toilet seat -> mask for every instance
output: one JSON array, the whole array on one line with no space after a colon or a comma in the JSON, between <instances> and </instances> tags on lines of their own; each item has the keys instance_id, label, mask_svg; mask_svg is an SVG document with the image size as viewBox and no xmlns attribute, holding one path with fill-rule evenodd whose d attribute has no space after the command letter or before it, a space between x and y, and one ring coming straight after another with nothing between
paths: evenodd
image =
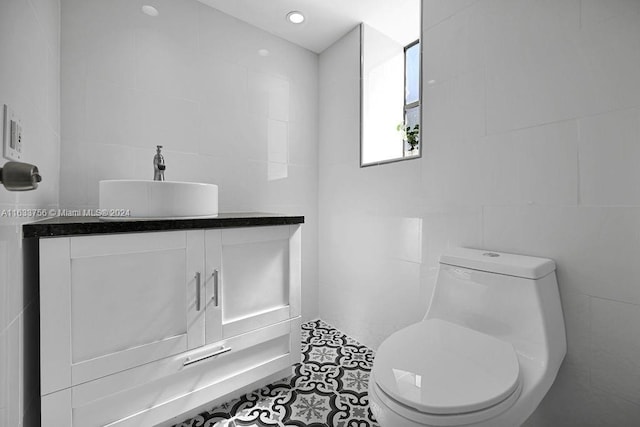
<instances>
[{"instance_id":1,"label":"toilet seat","mask_svg":"<svg viewBox=\"0 0 640 427\"><path fill-rule=\"evenodd\" d=\"M438 319L428 319L397 332L384 341L376 355L372 375L379 389L393 400L422 414L448 417L464 414L469 414L487 409L511 405L521 390L519 361L512 345L499 339L453 323Z\"/></svg>"},{"instance_id":2,"label":"toilet seat","mask_svg":"<svg viewBox=\"0 0 640 427\"><path fill-rule=\"evenodd\" d=\"M439 415L423 413L398 402L388 396L385 392L381 390L372 373L369 385L369 402L372 412L381 425L400 427L422 427L427 426L436 427L455 427L481 424L493 427L511 427L517 423L507 422L492 423L493 419L502 415L514 406L520 397L523 390L522 381L514 393L503 401L493 406L479 411L447 415Z\"/></svg>"}]
</instances>

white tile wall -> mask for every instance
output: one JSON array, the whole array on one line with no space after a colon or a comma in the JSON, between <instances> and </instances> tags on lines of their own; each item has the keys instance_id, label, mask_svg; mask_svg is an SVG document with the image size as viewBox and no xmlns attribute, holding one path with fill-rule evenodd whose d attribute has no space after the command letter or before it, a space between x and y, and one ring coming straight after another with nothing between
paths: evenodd
<instances>
[{"instance_id":1,"label":"white tile wall","mask_svg":"<svg viewBox=\"0 0 640 427\"><path fill-rule=\"evenodd\" d=\"M562 288L597 297L640 304L640 289L637 285L637 279L640 275L640 267L636 261L640 250L640 236L636 231L640 229L640 207L551 207L529 206L524 207L502 206L485 206L484 211L484 245L498 249L525 252L541 256L546 255L558 261L558 274Z\"/></svg>"},{"instance_id":2,"label":"white tile wall","mask_svg":"<svg viewBox=\"0 0 640 427\"><path fill-rule=\"evenodd\" d=\"M580 201L586 205L640 205L640 171L637 167L640 161L640 109L624 109L600 115L581 118L579 122L580 130L579 156L580 160Z\"/></svg>"},{"instance_id":3,"label":"white tile wall","mask_svg":"<svg viewBox=\"0 0 640 427\"><path fill-rule=\"evenodd\" d=\"M603 22L613 18L629 14L632 15L640 13L640 3L634 0L610 0L607 2L603 2L599 0L581 0L581 23L583 27L589 27Z\"/></svg>"},{"instance_id":4,"label":"white tile wall","mask_svg":"<svg viewBox=\"0 0 640 427\"><path fill-rule=\"evenodd\" d=\"M640 418L640 411L638 406L626 400L587 386L582 376L564 367L559 373L555 383L538 408L522 427L573 426L597 427L608 426L635 426Z\"/></svg>"},{"instance_id":5,"label":"white tile wall","mask_svg":"<svg viewBox=\"0 0 640 427\"><path fill-rule=\"evenodd\" d=\"M640 321L640 306L592 297L591 308L591 331L592 337L591 360L591 381L594 387L609 393L616 394L640 406L640 362L637 357L640 351L640 341L637 337L637 326Z\"/></svg>"},{"instance_id":6,"label":"white tile wall","mask_svg":"<svg viewBox=\"0 0 640 427\"><path fill-rule=\"evenodd\" d=\"M555 258L567 333L568 353L555 385L525 427L571 426L640 425L639 335L633 330L640 320L640 267L640 184L640 113L640 3L633 0L482 0L458 1L432 0L423 2L424 68L423 72L423 159L363 169L358 168L358 43L350 35L320 55L320 313L323 318L374 348L388 335L422 316L434 285L438 257L447 246L465 245Z\"/></svg>"},{"instance_id":7,"label":"white tile wall","mask_svg":"<svg viewBox=\"0 0 640 427\"><path fill-rule=\"evenodd\" d=\"M317 317L317 129L318 59L316 54L284 41L193 0L161 0L153 3L161 14L156 18L143 15L140 1L62 0L62 146L60 192L61 206L68 208L97 207L99 179L152 179L155 145L163 145L167 180L208 182L218 184L220 212L271 211L305 215L303 268L304 294L303 313L306 318ZM259 56L258 49L269 49L269 57Z\"/></svg>"},{"instance_id":8,"label":"white tile wall","mask_svg":"<svg viewBox=\"0 0 640 427\"><path fill-rule=\"evenodd\" d=\"M459 11L473 4L476 0L450 0L446 1L436 0L423 0L422 5L423 10L429 11L428 15L423 13L422 25L424 29L428 29L447 19Z\"/></svg>"},{"instance_id":9,"label":"white tile wall","mask_svg":"<svg viewBox=\"0 0 640 427\"><path fill-rule=\"evenodd\" d=\"M37 165L44 179L35 192L11 193L0 186L0 211L57 207L59 190L60 114L59 102L60 92L60 44L59 40L60 22L60 5L58 0L3 0L0 5L0 105L10 104L22 120L24 135L24 161ZM23 277L23 249L20 224L31 219L15 218L0 214L0 427L31 426L35 421L29 414L37 411L38 383L35 345L37 341L34 328L37 317L33 284L28 277ZM6 162L1 158L0 167Z\"/></svg>"}]
</instances>

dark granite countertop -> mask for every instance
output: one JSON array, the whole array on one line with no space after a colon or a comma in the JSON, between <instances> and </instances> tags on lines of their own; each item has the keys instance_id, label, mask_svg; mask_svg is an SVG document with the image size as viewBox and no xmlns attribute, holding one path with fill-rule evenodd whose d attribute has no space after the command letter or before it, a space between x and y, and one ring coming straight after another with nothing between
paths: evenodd
<instances>
[{"instance_id":1,"label":"dark granite countertop","mask_svg":"<svg viewBox=\"0 0 640 427\"><path fill-rule=\"evenodd\" d=\"M57 237L77 235L144 232L195 229L245 227L296 224L304 223L304 216L291 216L280 214L255 212L247 213L221 213L216 217L188 219L126 219L120 220L114 219L104 220L97 217L85 216L61 216L34 222L23 225L23 238L32 238Z\"/></svg>"}]
</instances>

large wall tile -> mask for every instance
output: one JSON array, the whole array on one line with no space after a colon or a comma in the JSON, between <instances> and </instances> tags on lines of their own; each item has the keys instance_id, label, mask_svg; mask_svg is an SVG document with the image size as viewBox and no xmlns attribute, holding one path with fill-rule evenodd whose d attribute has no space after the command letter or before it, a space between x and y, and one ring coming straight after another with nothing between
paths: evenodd
<instances>
[{"instance_id":1,"label":"large wall tile","mask_svg":"<svg viewBox=\"0 0 640 427\"><path fill-rule=\"evenodd\" d=\"M314 55L311 61L304 61L308 64L304 69L299 72L288 76L290 87L290 113L289 121L296 123L307 123L311 125L317 126L317 120L309 121L310 117L317 119L319 106L317 102L309 102L310 99L318 99L319 93L319 81L318 56ZM317 128L312 134L317 138Z\"/></svg>"},{"instance_id":2,"label":"large wall tile","mask_svg":"<svg viewBox=\"0 0 640 427\"><path fill-rule=\"evenodd\" d=\"M36 17L41 28L44 38L50 49L57 56L59 56L60 48L60 0L29 0L34 9ZM51 73L55 75L59 73Z\"/></svg>"},{"instance_id":3,"label":"large wall tile","mask_svg":"<svg viewBox=\"0 0 640 427\"><path fill-rule=\"evenodd\" d=\"M148 30L140 30L136 33L135 44L136 48L135 63L135 87L140 90L160 94L165 96L189 99L197 99L199 90L196 77L198 74L197 69L197 39L181 42L164 33Z\"/></svg>"},{"instance_id":4,"label":"large wall tile","mask_svg":"<svg viewBox=\"0 0 640 427\"><path fill-rule=\"evenodd\" d=\"M619 16L640 14L640 3L634 0L611 0L604 2L597 0L581 0L581 24L583 28L588 28Z\"/></svg>"},{"instance_id":5,"label":"large wall tile","mask_svg":"<svg viewBox=\"0 0 640 427\"><path fill-rule=\"evenodd\" d=\"M98 207L98 192L100 180L115 179L132 179L131 172L133 169L133 149L129 147L122 147L117 145L105 144L92 144L89 149L90 155L83 166L87 172L86 178L87 182L87 198L89 205ZM150 156L149 165L153 166L153 157Z\"/></svg>"},{"instance_id":6,"label":"large wall tile","mask_svg":"<svg viewBox=\"0 0 640 427\"><path fill-rule=\"evenodd\" d=\"M85 94L86 102L85 124L77 121L72 124L66 124L66 129L72 126L84 126L85 130L84 135L85 141L95 144L99 143L106 144L117 144L126 145L134 141L140 136L134 133L137 124L139 111L134 107L136 100L136 92L132 89L101 81L88 79L86 83L86 90Z\"/></svg>"},{"instance_id":7,"label":"large wall tile","mask_svg":"<svg viewBox=\"0 0 640 427\"><path fill-rule=\"evenodd\" d=\"M561 286L560 290L561 302L564 316L567 344L567 352L563 365L563 369L568 369L576 373L576 380L582 381L584 385L588 386L590 382L591 350L591 298L587 295L569 290Z\"/></svg>"},{"instance_id":8,"label":"large wall tile","mask_svg":"<svg viewBox=\"0 0 640 427\"><path fill-rule=\"evenodd\" d=\"M477 161L473 171L477 173L481 192L487 196L481 201L488 204L517 204L576 205L578 201L578 130L575 121L568 121L490 136L482 139L478 142L477 155L472 157Z\"/></svg>"},{"instance_id":9,"label":"large wall tile","mask_svg":"<svg viewBox=\"0 0 640 427\"><path fill-rule=\"evenodd\" d=\"M586 93L584 89L589 83L579 52L574 44L579 28L579 1L573 0L533 2L524 0L514 1L497 0L485 2L486 27L485 60L487 83L487 133L493 133L546 123L578 116L584 107ZM545 23L542 29L539 23Z\"/></svg>"},{"instance_id":10,"label":"large wall tile","mask_svg":"<svg viewBox=\"0 0 640 427\"><path fill-rule=\"evenodd\" d=\"M427 207L421 215L422 262L425 267L432 269L437 269L439 265L439 260L444 249L458 246L467 247L482 247L482 210L478 208L468 208L444 207L436 209Z\"/></svg>"},{"instance_id":11,"label":"large wall tile","mask_svg":"<svg viewBox=\"0 0 640 427\"><path fill-rule=\"evenodd\" d=\"M596 26L584 28L577 48L582 61L583 72L588 80L584 90L586 96L582 111L584 115L603 113L609 111L640 106L640 88L636 83L637 73L640 68L640 53L636 47L637 41L640 37L640 26L638 26L638 14L626 13L610 19L606 19ZM605 3L614 10L616 1Z\"/></svg>"},{"instance_id":12,"label":"large wall tile","mask_svg":"<svg viewBox=\"0 0 640 427\"><path fill-rule=\"evenodd\" d=\"M47 109L46 113L48 126L56 135L60 136L61 120L60 104L61 92L61 82L59 73L60 67L60 59L59 50L55 51L49 51L47 55Z\"/></svg>"},{"instance_id":13,"label":"large wall tile","mask_svg":"<svg viewBox=\"0 0 640 427\"><path fill-rule=\"evenodd\" d=\"M257 156L258 159L263 159L262 153L266 151L266 125L267 121L266 117L248 117L246 113L241 115L232 109L224 105L207 103L200 106L200 116L199 130L200 134L196 140L199 144L198 152L208 155L228 157L246 156L251 157Z\"/></svg>"},{"instance_id":14,"label":"large wall tile","mask_svg":"<svg viewBox=\"0 0 640 427\"><path fill-rule=\"evenodd\" d=\"M521 200L535 203L551 205L575 205L578 201L578 193L576 189L578 185L577 128L575 121L568 121L542 126L513 133L514 142L517 146L518 156L516 164L518 169L517 175Z\"/></svg>"},{"instance_id":15,"label":"large wall tile","mask_svg":"<svg viewBox=\"0 0 640 427\"><path fill-rule=\"evenodd\" d=\"M425 83L438 83L461 74L477 70L481 70L484 63L484 16L477 12L483 3L469 1L460 2L460 8L471 5L448 19L443 20L433 27L428 26L428 22L423 23L425 30L423 38L425 42L422 47L423 51L423 79ZM443 8L448 7L454 7L455 2L434 1L433 4ZM428 8L428 5L423 5L423 8ZM437 12L433 15L438 16Z\"/></svg>"},{"instance_id":16,"label":"large wall tile","mask_svg":"<svg viewBox=\"0 0 640 427\"><path fill-rule=\"evenodd\" d=\"M198 67L200 87L197 100L205 106L220 106L241 117L245 116L248 112L249 99L248 82L248 68L232 62L222 61L217 57L210 57L201 52Z\"/></svg>"},{"instance_id":17,"label":"large wall tile","mask_svg":"<svg viewBox=\"0 0 640 427\"><path fill-rule=\"evenodd\" d=\"M317 144L308 144L304 141L317 141L318 135L318 127L315 121L306 121L300 122L289 122L289 137L291 141L290 148L289 159L291 163L305 165L312 165L318 163L318 149Z\"/></svg>"},{"instance_id":18,"label":"large wall tile","mask_svg":"<svg viewBox=\"0 0 640 427\"><path fill-rule=\"evenodd\" d=\"M246 50L240 49L253 41L247 35L247 29L250 27L237 19L205 5L200 3L198 14L198 32L200 39L200 49L201 54L208 58L222 58L229 62L237 63L241 61L242 56L247 54ZM233 43L228 42L233 39Z\"/></svg>"},{"instance_id":19,"label":"large wall tile","mask_svg":"<svg viewBox=\"0 0 640 427\"><path fill-rule=\"evenodd\" d=\"M629 401L587 386L580 373L573 372L569 370L561 370L553 386L538 408L523 425L523 427L576 426L592 427L611 426L635 426L640 418L640 406L634 404Z\"/></svg>"},{"instance_id":20,"label":"large wall tile","mask_svg":"<svg viewBox=\"0 0 640 427\"><path fill-rule=\"evenodd\" d=\"M446 138L437 143L428 142L423 148L423 163L421 181L421 189L427 206L475 206L480 204L487 195L488 190L502 187L484 187L483 182L496 175L499 171L487 167L477 160L482 154L478 140L454 140ZM496 152L498 160L510 154L511 146ZM498 176L491 185L514 185L514 180L500 181ZM505 162L501 165L505 168L512 167L509 163Z\"/></svg>"},{"instance_id":21,"label":"large wall tile","mask_svg":"<svg viewBox=\"0 0 640 427\"><path fill-rule=\"evenodd\" d=\"M319 105L318 110L319 136L319 164L324 167L330 164L352 162L355 166L359 165L360 117L360 69L359 54L353 55L359 51L360 30L357 26L320 55L319 66Z\"/></svg>"},{"instance_id":22,"label":"large wall tile","mask_svg":"<svg viewBox=\"0 0 640 427\"><path fill-rule=\"evenodd\" d=\"M640 322L640 306L596 298L592 298L591 305L591 332L592 336L591 363L591 379L593 386L603 391L620 396L640 406L640 362L637 356L640 352L640 338L637 333L637 326Z\"/></svg>"},{"instance_id":23,"label":"large wall tile","mask_svg":"<svg viewBox=\"0 0 640 427\"><path fill-rule=\"evenodd\" d=\"M1 34L3 41L0 45L0 56L5 59L0 62L0 74L3 80L0 90L0 95L4 99L3 103L9 103L24 120L29 117L41 116L46 117L47 109L47 84L50 80L47 67L49 55L52 51L46 41L45 34L29 2L13 0L3 2L0 10L2 17L0 23L2 27ZM57 70L49 70L56 75Z\"/></svg>"},{"instance_id":24,"label":"large wall tile","mask_svg":"<svg viewBox=\"0 0 640 427\"><path fill-rule=\"evenodd\" d=\"M6 206L9 207L13 206L16 202L17 198L17 194L12 192L5 191L1 191L0 194L0 205Z\"/></svg>"},{"instance_id":25,"label":"large wall tile","mask_svg":"<svg viewBox=\"0 0 640 427\"><path fill-rule=\"evenodd\" d=\"M640 90L635 83L634 74L640 65L640 55L634 47L640 35L635 15L629 15L607 20L606 24L594 29L577 30L576 2L563 1L550 4L542 2L514 2L510 7L503 2L489 12L486 64L487 70L487 124L489 133L529 126L637 105L640 101ZM545 31L538 34L537 22L545 21ZM506 33L514 34L509 38L501 37ZM548 18L542 18L541 13L549 13Z\"/></svg>"},{"instance_id":26,"label":"large wall tile","mask_svg":"<svg viewBox=\"0 0 640 427\"><path fill-rule=\"evenodd\" d=\"M128 137L127 145L151 148L160 145L169 150L193 153L197 153L199 148L198 140L201 124L199 119L200 105L196 102L179 98L169 98L150 93L135 93L133 106L135 123L132 124L132 130Z\"/></svg>"},{"instance_id":27,"label":"large wall tile","mask_svg":"<svg viewBox=\"0 0 640 427\"><path fill-rule=\"evenodd\" d=\"M9 248L8 241L4 239L0 241L0 331L4 331L8 325L10 320L8 313L9 273L8 275L9 255L8 250ZM0 209L7 209L9 208L0 204ZM2 368L1 364L0 368Z\"/></svg>"},{"instance_id":28,"label":"large wall tile","mask_svg":"<svg viewBox=\"0 0 640 427\"><path fill-rule=\"evenodd\" d=\"M8 366L8 355L7 332L4 327L0 331L0 426L4 427L8 426L7 420L8 412Z\"/></svg>"},{"instance_id":29,"label":"large wall tile","mask_svg":"<svg viewBox=\"0 0 640 427\"><path fill-rule=\"evenodd\" d=\"M378 214L390 217L414 217L412 213L417 211L421 205L420 192L418 186L413 184L421 182L422 167L420 162L413 159L405 162L390 163L379 167L369 167L360 169L357 173L357 179L352 183L358 192L358 197L352 200L348 206L354 206L358 205ZM397 181L388 180L389 176L397 177ZM357 167L357 159L352 159L353 164ZM380 203L381 198L385 203Z\"/></svg>"},{"instance_id":30,"label":"large wall tile","mask_svg":"<svg viewBox=\"0 0 640 427\"><path fill-rule=\"evenodd\" d=\"M58 0L9 0L0 2L0 92L0 105L7 104L13 107L22 122L24 143L23 160L38 166L44 178L36 191L18 194L9 192L0 186L0 209L10 212L25 209L44 209L57 207L59 191L60 121L60 4ZM37 392L37 384L33 379L38 370L34 360L24 353L27 348L33 353L33 344L38 341L34 331L23 327L26 318L33 320L35 295L27 278L23 277L23 259L20 224L36 219L0 216L0 427L24 426L26 408ZM0 163L0 168L5 163L4 158Z\"/></svg>"},{"instance_id":31,"label":"large wall tile","mask_svg":"<svg viewBox=\"0 0 640 427\"><path fill-rule=\"evenodd\" d=\"M60 205L72 209L83 207L89 207L88 182L87 184L88 164L88 159L90 159L90 151L92 147L88 144L81 143L71 139L67 139L61 144L60 153Z\"/></svg>"},{"instance_id":32,"label":"large wall tile","mask_svg":"<svg viewBox=\"0 0 640 427\"><path fill-rule=\"evenodd\" d=\"M359 124L360 120L359 101L359 78L357 73L344 81L332 82L328 88L322 90L319 97L328 101L321 102L319 110L319 138L324 142L319 147L319 161L321 165L336 163L355 160L359 166L359 151L360 137ZM345 144L340 141L355 141L355 144ZM336 104L332 104L336 99L340 101Z\"/></svg>"},{"instance_id":33,"label":"large wall tile","mask_svg":"<svg viewBox=\"0 0 640 427\"><path fill-rule=\"evenodd\" d=\"M637 278L640 274L640 267L636 261L637 255L640 251L640 234L629 231L640 229L640 208L572 207L546 207L529 206L525 207L484 207L484 243L487 248L553 258L557 263L558 280L561 288L612 300L640 303L640 289L637 285Z\"/></svg>"},{"instance_id":34,"label":"large wall tile","mask_svg":"<svg viewBox=\"0 0 640 427\"><path fill-rule=\"evenodd\" d=\"M424 150L444 140L452 140L456 141L465 140L486 135L485 109L485 92L484 75L481 70L466 73L440 83L427 84L424 90L424 99L429 101L423 103L422 112L422 119Z\"/></svg>"},{"instance_id":35,"label":"large wall tile","mask_svg":"<svg viewBox=\"0 0 640 427\"><path fill-rule=\"evenodd\" d=\"M136 36L132 24L132 16L140 12L136 3L132 2L128 5L121 1L118 1L119 10L111 10L105 5L93 12L104 17L95 19L90 29L85 25L85 16L64 16L63 45L62 55L64 60L73 62L82 58L86 65L87 76L92 79L106 81L126 87L133 88L135 84L136 46ZM75 5L74 7L80 8L83 6ZM113 13L112 19L107 18Z\"/></svg>"},{"instance_id":36,"label":"large wall tile","mask_svg":"<svg viewBox=\"0 0 640 427\"><path fill-rule=\"evenodd\" d=\"M640 160L640 109L631 109L618 111L596 116L591 116L580 119L580 203L587 205L640 205L640 171L638 167Z\"/></svg>"},{"instance_id":37,"label":"large wall tile","mask_svg":"<svg viewBox=\"0 0 640 427\"><path fill-rule=\"evenodd\" d=\"M84 61L76 63L71 60L66 62L64 56L61 60L61 66L68 70L66 73L60 76L60 105L65 105L64 109L60 111L60 120L61 136L64 141L83 141L85 137L86 109L86 69Z\"/></svg>"},{"instance_id":38,"label":"large wall tile","mask_svg":"<svg viewBox=\"0 0 640 427\"><path fill-rule=\"evenodd\" d=\"M22 422L24 403L23 397L24 375L24 365L21 359L21 352L23 345L23 341L21 331L22 316L18 316L9 326L6 333L7 337L6 346L7 344L7 369L6 382L7 392L8 426L18 426Z\"/></svg>"},{"instance_id":39,"label":"large wall tile","mask_svg":"<svg viewBox=\"0 0 640 427\"><path fill-rule=\"evenodd\" d=\"M451 0L447 1L433 0L424 0L422 3L423 16L422 23L423 29L428 29L437 24L449 18L461 10L473 4L476 0Z\"/></svg>"},{"instance_id":40,"label":"large wall tile","mask_svg":"<svg viewBox=\"0 0 640 427\"><path fill-rule=\"evenodd\" d=\"M385 230L390 220L384 217L347 214L332 222L335 229L329 237L328 245L334 248L330 257L335 260L331 267L336 270L320 272L321 286L320 306L323 318L347 327L356 332L359 339L368 345L377 347L386 336L403 325L419 320L423 314L424 303L420 299L420 264L390 257L386 248L394 245L395 237L390 240ZM337 260L348 260L347 264L336 262Z\"/></svg>"}]
</instances>

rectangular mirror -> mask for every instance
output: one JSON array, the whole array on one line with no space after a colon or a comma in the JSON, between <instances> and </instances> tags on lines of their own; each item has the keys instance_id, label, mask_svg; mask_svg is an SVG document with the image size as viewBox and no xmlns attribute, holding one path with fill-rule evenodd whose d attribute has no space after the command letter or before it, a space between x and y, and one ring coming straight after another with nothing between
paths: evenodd
<instances>
[{"instance_id":1,"label":"rectangular mirror","mask_svg":"<svg viewBox=\"0 0 640 427\"><path fill-rule=\"evenodd\" d=\"M361 113L360 156L361 166L368 166L421 157L420 131L421 73L420 14L420 0L407 0L398 3L400 11L383 24L377 23L377 27L364 23L360 24L361 54Z\"/></svg>"}]
</instances>

